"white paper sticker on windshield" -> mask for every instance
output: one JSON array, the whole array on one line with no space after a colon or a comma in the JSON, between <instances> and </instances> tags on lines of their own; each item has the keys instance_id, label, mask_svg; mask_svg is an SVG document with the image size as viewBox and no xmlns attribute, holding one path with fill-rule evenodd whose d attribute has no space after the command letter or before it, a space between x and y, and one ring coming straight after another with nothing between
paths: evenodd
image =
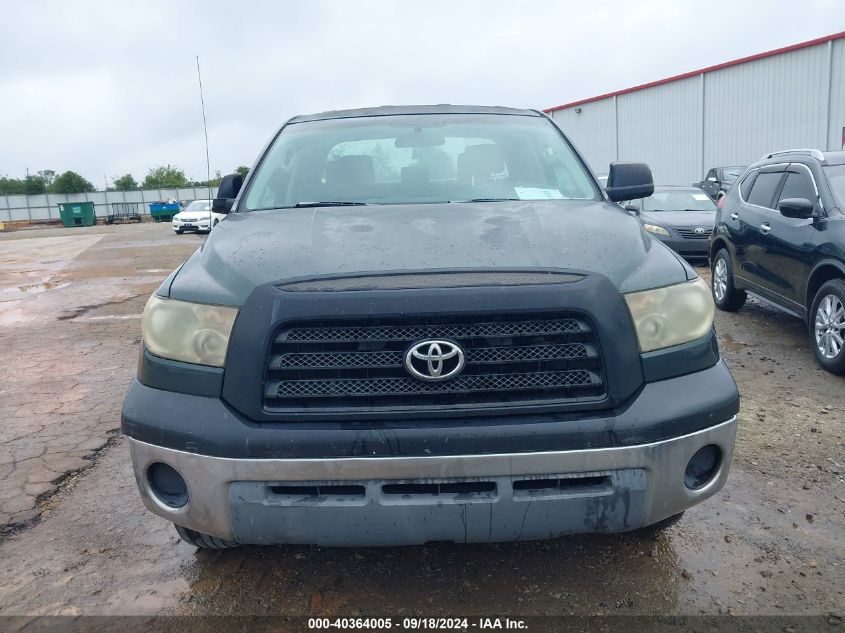
<instances>
[{"instance_id":1,"label":"white paper sticker on windshield","mask_svg":"<svg viewBox=\"0 0 845 633\"><path fill-rule=\"evenodd\" d=\"M558 189L554 189L527 187L514 187L515 193L519 199L532 200L563 199L564 197Z\"/></svg>"},{"instance_id":2,"label":"white paper sticker on windshield","mask_svg":"<svg viewBox=\"0 0 845 633\"><path fill-rule=\"evenodd\" d=\"M704 201L708 200L709 198L710 197L705 194L692 194L692 195L695 200Z\"/></svg>"}]
</instances>

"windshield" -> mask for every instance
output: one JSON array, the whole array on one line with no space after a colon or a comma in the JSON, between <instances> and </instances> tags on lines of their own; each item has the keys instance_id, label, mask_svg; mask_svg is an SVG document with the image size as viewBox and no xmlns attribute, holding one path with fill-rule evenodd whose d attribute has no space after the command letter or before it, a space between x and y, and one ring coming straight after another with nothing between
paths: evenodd
<instances>
[{"instance_id":1,"label":"windshield","mask_svg":"<svg viewBox=\"0 0 845 633\"><path fill-rule=\"evenodd\" d=\"M832 192L837 200L840 210L845 209L845 165L837 165L824 168L828 178Z\"/></svg>"},{"instance_id":2,"label":"windshield","mask_svg":"<svg viewBox=\"0 0 845 633\"><path fill-rule=\"evenodd\" d=\"M283 208L325 201L374 204L395 204L500 199L540 200L551 199L600 199L592 179L571 148L552 124L543 118L530 116L473 114L381 116L325 120L290 124L277 137L251 181L245 199L247 210Z\"/></svg>"},{"instance_id":3,"label":"windshield","mask_svg":"<svg viewBox=\"0 0 845 633\"><path fill-rule=\"evenodd\" d=\"M190 203L183 211L209 211L211 208L210 201L206 200L197 200Z\"/></svg>"},{"instance_id":4,"label":"windshield","mask_svg":"<svg viewBox=\"0 0 845 633\"><path fill-rule=\"evenodd\" d=\"M745 167L741 166L735 167L727 167L723 168L723 175L722 182L729 184L735 182L738 177L745 171Z\"/></svg>"},{"instance_id":5,"label":"windshield","mask_svg":"<svg viewBox=\"0 0 845 633\"><path fill-rule=\"evenodd\" d=\"M657 190L651 196L643 200L643 211L716 211L717 207L707 194L699 190L663 191Z\"/></svg>"}]
</instances>

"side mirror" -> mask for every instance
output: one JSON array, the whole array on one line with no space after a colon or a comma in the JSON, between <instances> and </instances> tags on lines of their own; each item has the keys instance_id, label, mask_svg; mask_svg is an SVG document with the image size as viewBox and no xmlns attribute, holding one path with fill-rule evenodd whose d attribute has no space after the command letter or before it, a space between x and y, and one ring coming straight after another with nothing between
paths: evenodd
<instances>
[{"instance_id":1,"label":"side mirror","mask_svg":"<svg viewBox=\"0 0 845 633\"><path fill-rule=\"evenodd\" d=\"M218 213L229 213L236 198L243 184L243 176L240 174L230 174L223 177L218 188L217 197L213 200L212 207L212 211Z\"/></svg>"},{"instance_id":2,"label":"side mirror","mask_svg":"<svg viewBox=\"0 0 845 633\"><path fill-rule=\"evenodd\" d=\"M653 194L654 190L653 178L650 168L644 163L615 162L610 164L610 169L607 184L605 190L610 200L614 202L644 198Z\"/></svg>"},{"instance_id":3,"label":"side mirror","mask_svg":"<svg viewBox=\"0 0 845 633\"><path fill-rule=\"evenodd\" d=\"M635 215L639 215L639 211L637 207L634 205L625 205L623 209Z\"/></svg>"},{"instance_id":4,"label":"side mirror","mask_svg":"<svg viewBox=\"0 0 845 633\"><path fill-rule=\"evenodd\" d=\"M806 198L789 198L779 201L778 208L781 214L786 217L800 219L805 219L813 217L815 209L814 204Z\"/></svg>"},{"instance_id":5,"label":"side mirror","mask_svg":"<svg viewBox=\"0 0 845 633\"><path fill-rule=\"evenodd\" d=\"M219 213L228 214L231 210L235 199L227 198L215 198L212 203L211 211L214 213Z\"/></svg>"}]
</instances>

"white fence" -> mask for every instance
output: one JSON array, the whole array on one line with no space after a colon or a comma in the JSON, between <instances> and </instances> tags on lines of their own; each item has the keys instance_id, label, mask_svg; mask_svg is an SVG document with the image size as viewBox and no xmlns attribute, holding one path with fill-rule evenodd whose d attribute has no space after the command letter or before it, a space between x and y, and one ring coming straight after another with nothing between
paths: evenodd
<instances>
[{"instance_id":1,"label":"white fence","mask_svg":"<svg viewBox=\"0 0 845 633\"><path fill-rule=\"evenodd\" d=\"M189 201L213 198L216 194L216 187L187 187L189 188L127 191L114 191L73 194L0 195L0 222L27 221L39 221L59 219L59 204L77 202L93 202L96 216L101 217L107 216L111 203L140 203L143 214L149 214L149 204L174 199L181 201Z\"/></svg>"}]
</instances>

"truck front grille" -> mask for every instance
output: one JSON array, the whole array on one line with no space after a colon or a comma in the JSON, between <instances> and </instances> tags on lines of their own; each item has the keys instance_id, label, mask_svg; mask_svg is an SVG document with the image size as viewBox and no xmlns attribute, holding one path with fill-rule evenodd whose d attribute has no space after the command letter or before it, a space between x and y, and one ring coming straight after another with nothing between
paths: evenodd
<instances>
[{"instance_id":1,"label":"truck front grille","mask_svg":"<svg viewBox=\"0 0 845 633\"><path fill-rule=\"evenodd\" d=\"M533 315L529 318L499 317L439 319L407 318L401 321L381 320L295 324L284 327L274 339L265 375L264 408L269 411L360 410L370 408L419 408L487 404L510 404L525 402L593 401L605 397L605 384L599 345L593 328L583 316ZM411 375L405 367L404 358L409 346L428 338L446 339L460 345L467 359L463 371L453 378L440 381L422 380Z\"/></svg>"}]
</instances>

